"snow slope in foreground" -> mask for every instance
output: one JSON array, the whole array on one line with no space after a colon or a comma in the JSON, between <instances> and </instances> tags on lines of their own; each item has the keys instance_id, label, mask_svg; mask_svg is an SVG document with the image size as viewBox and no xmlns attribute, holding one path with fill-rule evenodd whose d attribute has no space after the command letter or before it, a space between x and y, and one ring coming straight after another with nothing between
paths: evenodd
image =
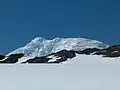
<instances>
[{"instance_id":1,"label":"snow slope in foreground","mask_svg":"<svg viewBox=\"0 0 120 90\"><path fill-rule=\"evenodd\" d=\"M1 90L120 90L120 84L119 86L120 80L120 58L113 59L107 58L103 58L100 56L92 56L80 55L76 55L78 56L73 59L69 60L68 63L64 64L55 64L51 65L45 64L37 64L19 65L21 64L13 65L0 65L0 75L1 79L0 80L0 86Z\"/></svg>"}]
</instances>

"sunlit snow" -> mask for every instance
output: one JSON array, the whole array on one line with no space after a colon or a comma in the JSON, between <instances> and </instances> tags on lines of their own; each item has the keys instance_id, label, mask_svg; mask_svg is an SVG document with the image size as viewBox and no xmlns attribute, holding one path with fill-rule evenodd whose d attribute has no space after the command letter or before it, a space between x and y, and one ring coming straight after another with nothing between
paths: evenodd
<instances>
[{"instance_id":1,"label":"sunlit snow","mask_svg":"<svg viewBox=\"0 0 120 90\"><path fill-rule=\"evenodd\" d=\"M21 64L13 65L0 65L0 78L1 76L0 82L0 86L1 90L120 90L120 84L119 86L120 80L120 58L104 58L100 56L94 56L88 55L90 56L84 55L77 55L75 58L71 59L70 59L64 64L31 64L19 65Z\"/></svg>"},{"instance_id":2,"label":"sunlit snow","mask_svg":"<svg viewBox=\"0 0 120 90\"><path fill-rule=\"evenodd\" d=\"M52 40L47 40L43 38L39 37L38 37L34 39L29 43L25 46L14 51L9 54L10 56L10 54L19 53L23 53L27 56L35 57L36 56L43 56L47 55L51 53L60 51L64 49L69 50L82 50L88 48L98 48L102 49L108 47L108 45L102 43L102 42L94 40L82 38L56 38Z\"/></svg>"}]
</instances>

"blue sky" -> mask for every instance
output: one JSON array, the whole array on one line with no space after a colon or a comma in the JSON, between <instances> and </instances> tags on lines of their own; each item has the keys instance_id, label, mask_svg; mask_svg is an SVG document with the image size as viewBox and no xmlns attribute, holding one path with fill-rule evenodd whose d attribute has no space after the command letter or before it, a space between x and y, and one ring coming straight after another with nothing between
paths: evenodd
<instances>
[{"instance_id":1,"label":"blue sky","mask_svg":"<svg viewBox=\"0 0 120 90\"><path fill-rule=\"evenodd\" d=\"M0 3L0 42L1 40L0 48L0 52L7 53L19 47L23 46L29 42L29 41L35 37L40 36L49 39L51 39L55 37L84 37L99 40L105 43L110 44L119 44L120 40L119 38L120 28L120 1L118 0L1 0Z\"/></svg>"}]
</instances>

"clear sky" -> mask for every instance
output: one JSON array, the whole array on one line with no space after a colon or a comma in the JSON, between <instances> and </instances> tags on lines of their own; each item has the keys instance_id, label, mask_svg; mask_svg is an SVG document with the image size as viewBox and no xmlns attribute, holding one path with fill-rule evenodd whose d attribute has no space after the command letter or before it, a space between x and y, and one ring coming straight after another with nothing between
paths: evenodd
<instances>
[{"instance_id":1,"label":"clear sky","mask_svg":"<svg viewBox=\"0 0 120 90\"><path fill-rule=\"evenodd\" d=\"M49 39L51 39L55 37L84 37L99 40L107 44L120 44L120 40L119 36L120 32L120 0L0 0L0 42L1 40L0 47L0 52L6 53L25 45L35 37L40 36Z\"/></svg>"}]
</instances>

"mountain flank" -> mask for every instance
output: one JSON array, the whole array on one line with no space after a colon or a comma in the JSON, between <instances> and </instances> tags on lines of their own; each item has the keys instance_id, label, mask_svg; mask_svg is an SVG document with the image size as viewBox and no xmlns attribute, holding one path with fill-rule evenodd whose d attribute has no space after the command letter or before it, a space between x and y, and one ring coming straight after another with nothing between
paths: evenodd
<instances>
[{"instance_id":1,"label":"mountain flank","mask_svg":"<svg viewBox=\"0 0 120 90\"><path fill-rule=\"evenodd\" d=\"M109 47L104 49L92 48L87 48L83 50L77 50L79 51L71 50L67 50L65 49L58 52L49 54L44 56L31 58L32 59L28 59L24 62L21 62L21 64L30 63L45 63L49 64L54 63L59 63L67 61L68 59L72 59L72 58L76 57L77 54L83 55L81 54L88 55L92 55L90 56L95 55L102 55L100 56L104 58L105 57L113 58L120 57L120 45L112 45L114 46L109 46ZM23 57L25 57L24 53L20 53L18 54L12 54L8 56L0 55L0 63L16 63Z\"/></svg>"}]
</instances>

